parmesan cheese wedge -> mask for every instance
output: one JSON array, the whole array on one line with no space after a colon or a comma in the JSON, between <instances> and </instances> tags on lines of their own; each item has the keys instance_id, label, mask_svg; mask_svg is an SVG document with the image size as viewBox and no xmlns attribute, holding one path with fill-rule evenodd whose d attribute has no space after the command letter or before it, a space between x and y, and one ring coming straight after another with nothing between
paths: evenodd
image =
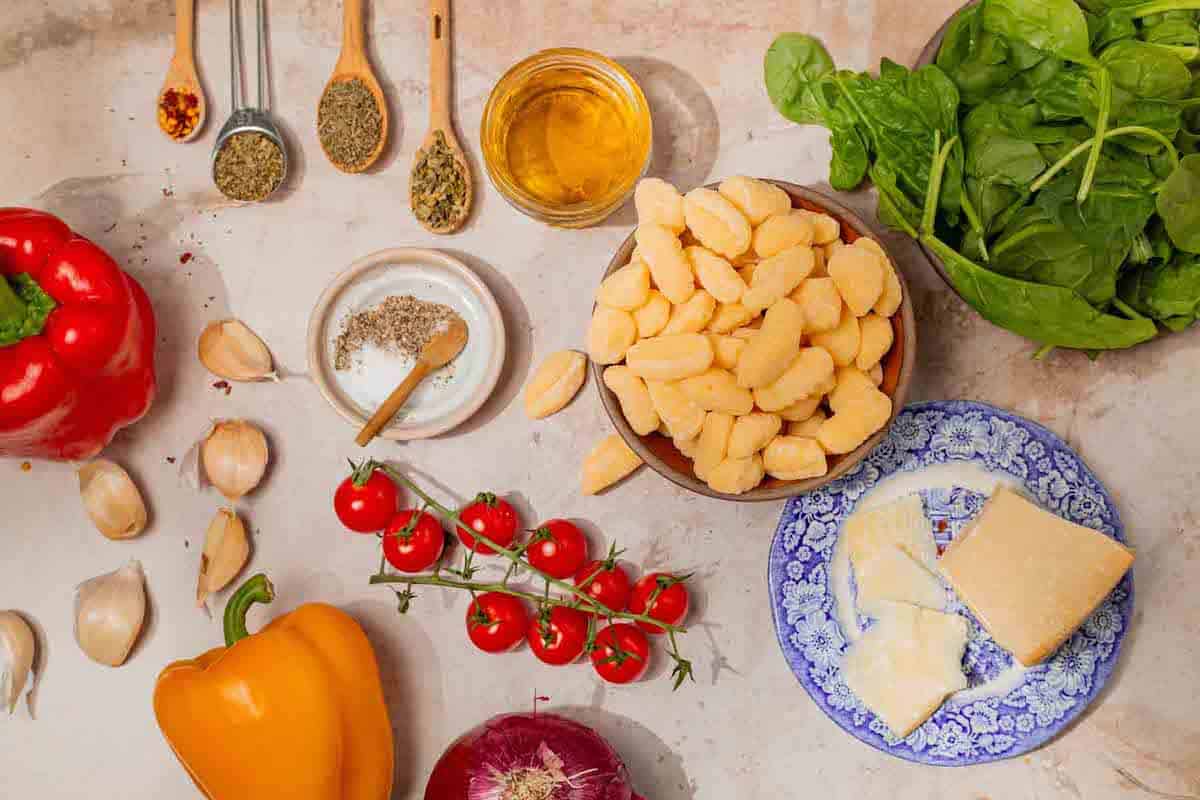
<instances>
[{"instance_id":1,"label":"parmesan cheese wedge","mask_svg":"<svg viewBox=\"0 0 1200 800\"><path fill-rule=\"evenodd\" d=\"M857 591L857 605L866 614L874 616L877 605L880 601L894 601L905 602L933 610L944 610L946 603L946 591L939 579L902 549L894 545L887 546L867 559L854 563L854 574Z\"/></svg>"},{"instance_id":2,"label":"parmesan cheese wedge","mask_svg":"<svg viewBox=\"0 0 1200 800\"><path fill-rule=\"evenodd\" d=\"M930 717L950 694L968 687L961 665L968 634L967 621L959 616L920 608L910 604L885 602L878 603L876 623L849 649L843 660L843 674L848 688L900 738L904 738Z\"/></svg>"},{"instance_id":3,"label":"parmesan cheese wedge","mask_svg":"<svg viewBox=\"0 0 1200 800\"><path fill-rule=\"evenodd\" d=\"M1009 489L998 488L975 520L947 549L939 564L945 577L999 645L1011 651L1020 663L1028 667L1041 663L1073 633L1113 589L1135 560L1131 549L1093 529L1077 525L1043 510Z\"/></svg>"},{"instance_id":4,"label":"parmesan cheese wedge","mask_svg":"<svg viewBox=\"0 0 1200 800\"><path fill-rule=\"evenodd\" d=\"M863 563L890 546L897 546L920 564L932 571L936 570L937 553L930 523L924 513L922 501L919 495L913 494L883 506L856 512L846 521L843 533L847 537L851 561L856 565Z\"/></svg>"}]
</instances>

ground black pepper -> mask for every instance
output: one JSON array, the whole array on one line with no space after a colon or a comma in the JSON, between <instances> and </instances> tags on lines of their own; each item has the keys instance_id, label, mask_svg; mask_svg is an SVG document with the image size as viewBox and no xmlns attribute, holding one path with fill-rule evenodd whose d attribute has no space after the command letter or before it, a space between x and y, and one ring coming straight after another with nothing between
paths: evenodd
<instances>
[{"instance_id":1,"label":"ground black pepper","mask_svg":"<svg viewBox=\"0 0 1200 800\"><path fill-rule=\"evenodd\" d=\"M353 358L367 343L408 356L415 357L429 340L459 315L449 306L420 300L410 295L399 296L393 295L386 298L381 304L352 315L346 319L335 344L334 366L337 371L349 370L353 364Z\"/></svg>"}]
</instances>

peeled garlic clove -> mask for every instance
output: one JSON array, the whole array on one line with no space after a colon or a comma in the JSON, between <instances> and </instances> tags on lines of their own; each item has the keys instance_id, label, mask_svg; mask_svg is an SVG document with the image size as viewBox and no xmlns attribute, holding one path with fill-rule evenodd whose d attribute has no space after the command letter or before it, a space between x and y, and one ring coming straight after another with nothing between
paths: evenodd
<instances>
[{"instance_id":1,"label":"peeled garlic clove","mask_svg":"<svg viewBox=\"0 0 1200 800\"><path fill-rule=\"evenodd\" d=\"M201 460L209 482L213 485L229 500L236 501L256 488L264 476L269 458L269 449L265 436L257 427L243 420L220 420L215 423L201 447Z\"/></svg>"},{"instance_id":2,"label":"peeled garlic clove","mask_svg":"<svg viewBox=\"0 0 1200 800\"><path fill-rule=\"evenodd\" d=\"M140 562L133 560L117 571L99 576L83 583L77 589L76 604L75 637L80 649L90 658L98 663L116 667L124 663L137 639L144 623L146 603L144 576Z\"/></svg>"},{"instance_id":3,"label":"peeled garlic clove","mask_svg":"<svg viewBox=\"0 0 1200 800\"><path fill-rule=\"evenodd\" d=\"M104 459L97 459L81 467L78 472L81 497L86 511L95 526L105 537L115 540L129 539L141 535L147 523L147 510L141 495L125 470L114 462Z\"/></svg>"},{"instance_id":4,"label":"peeled garlic clove","mask_svg":"<svg viewBox=\"0 0 1200 800\"><path fill-rule=\"evenodd\" d=\"M208 595L221 590L232 580L247 562L249 555L249 544L244 524L232 509L221 508L208 527L202 554L197 590L197 604L202 608Z\"/></svg>"},{"instance_id":5,"label":"peeled garlic clove","mask_svg":"<svg viewBox=\"0 0 1200 800\"><path fill-rule=\"evenodd\" d=\"M214 321L203 330L198 343L198 353L200 361L212 373L227 380L244 381L278 380L270 351L265 344L248 326L236 319Z\"/></svg>"},{"instance_id":6,"label":"peeled garlic clove","mask_svg":"<svg viewBox=\"0 0 1200 800\"><path fill-rule=\"evenodd\" d=\"M25 692L27 700L35 682L30 677L36 652L36 638L30 626L21 615L13 611L0 611L0 701L11 715L15 709L16 704L28 681L30 689Z\"/></svg>"}]
</instances>

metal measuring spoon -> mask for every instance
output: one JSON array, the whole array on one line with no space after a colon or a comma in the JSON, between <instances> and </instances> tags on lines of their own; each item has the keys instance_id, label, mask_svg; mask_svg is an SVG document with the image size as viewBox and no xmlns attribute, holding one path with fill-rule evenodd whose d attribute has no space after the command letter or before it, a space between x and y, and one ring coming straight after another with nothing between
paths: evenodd
<instances>
[{"instance_id":1,"label":"metal measuring spoon","mask_svg":"<svg viewBox=\"0 0 1200 800\"><path fill-rule=\"evenodd\" d=\"M240 4L239 0L230 0L231 107L233 111L219 132L212 154L212 176L215 184L217 156L234 135L249 133L262 134L278 147L283 159L282 174L272 193L286 180L288 164L287 150L282 136L269 111L269 94L266 87L267 76L265 15L264 0L257 0L256 18L257 26L257 107L242 106L241 87L242 78Z\"/></svg>"}]
</instances>

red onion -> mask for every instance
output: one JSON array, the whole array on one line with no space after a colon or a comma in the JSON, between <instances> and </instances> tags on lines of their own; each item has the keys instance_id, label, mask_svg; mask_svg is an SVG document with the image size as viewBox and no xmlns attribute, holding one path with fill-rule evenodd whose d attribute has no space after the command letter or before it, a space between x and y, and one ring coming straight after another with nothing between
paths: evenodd
<instances>
[{"instance_id":1,"label":"red onion","mask_svg":"<svg viewBox=\"0 0 1200 800\"><path fill-rule=\"evenodd\" d=\"M556 714L501 714L465 734L452 744L436 765L426 787L425 800L645 800L630 787L628 772L617 754L604 739L588 727Z\"/></svg>"}]
</instances>

